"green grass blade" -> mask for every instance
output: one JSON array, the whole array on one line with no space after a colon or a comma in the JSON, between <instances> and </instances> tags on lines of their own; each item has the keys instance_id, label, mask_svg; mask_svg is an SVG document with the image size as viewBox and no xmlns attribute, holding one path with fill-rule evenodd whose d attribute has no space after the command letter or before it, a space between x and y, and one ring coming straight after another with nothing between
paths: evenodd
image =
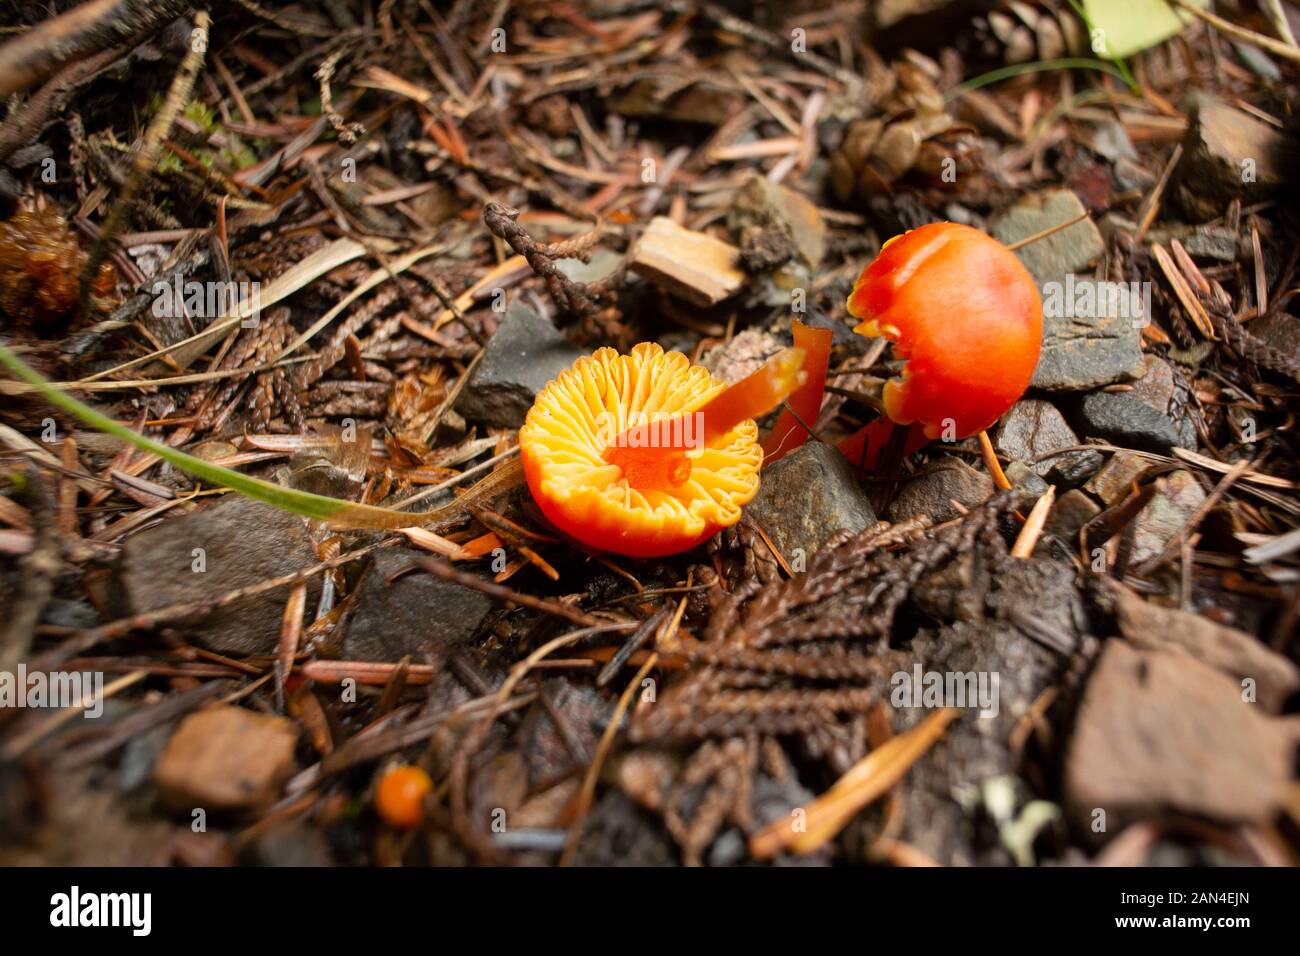
<instances>
[{"instance_id":1,"label":"green grass blade","mask_svg":"<svg viewBox=\"0 0 1300 956\"><path fill-rule=\"evenodd\" d=\"M118 438L140 449L156 455L197 478L305 517L326 521L335 527L383 529L419 525L443 514L441 510L418 513L405 512L362 504L288 488L213 464L139 434L79 401L62 389L47 381L4 345L0 345L0 362L18 377L31 385L50 402L75 416L90 427Z\"/></svg>"}]
</instances>

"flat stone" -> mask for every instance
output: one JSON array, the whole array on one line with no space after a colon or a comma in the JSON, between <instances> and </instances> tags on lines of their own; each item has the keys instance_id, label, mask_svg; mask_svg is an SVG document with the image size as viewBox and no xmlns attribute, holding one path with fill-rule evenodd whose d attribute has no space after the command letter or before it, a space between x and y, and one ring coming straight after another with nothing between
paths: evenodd
<instances>
[{"instance_id":1,"label":"flat stone","mask_svg":"<svg viewBox=\"0 0 1300 956\"><path fill-rule=\"evenodd\" d=\"M1042 351L1031 383L1032 387L1052 392L1078 392L1126 381L1141 374L1140 326L1132 319L1124 316L1099 314L1094 316L1044 316L1044 333Z\"/></svg>"},{"instance_id":2,"label":"flat stone","mask_svg":"<svg viewBox=\"0 0 1300 956\"><path fill-rule=\"evenodd\" d=\"M685 229L666 217L655 217L651 222L636 245L630 264L631 270L655 285L676 296L701 307L710 307L739 292L748 280L746 274L739 266L739 249L704 233Z\"/></svg>"},{"instance_id":3,"label":"flat stone","mask_svg":"<svg viewBox=\"0 0 1300 956\"><path fill-rule=\"evenodd\" d=\"M1037 475L1046 476L1057 464L1074 460L1081 456L1095 455L1095 452L1072 452L1045 457L1058 450L1071 448L1080 444L1078 438L1056 406L1049 402L1035 399L1025 399L1016 403L1003 419L995 445L996 450L1014 462L1022 462Z\"/></svg>"},{"instance_id":4,"label":"flat stone","mask_svg":"<svg viewBox=\"0 0 1300 956\"><path fill-rule=\"evenodd\" d=\"M1078 452L1055 457L1047 478L1053 483L1067 488L1081 485L1097 473L1106 461L1105 456L1099 451L1085 449Z\"/></svg>"},{"instance_id":5,"label":"flat stone","mask_svg":"<svg viewBox=\"0 0 1300 956\"><path fill-rule=\"evenodd\" d=\"M763 470L760 492L745 510L757 522L787 560L793 562L798 556L811 557L834 532L843 529L856 533L875 523L876 517L849 464L835 448L821 442L810 441Z\"/></svg>"},{"instance_id":6,"label":"flat stone","mask_svg":"<svg viewBox=\"0 0 1300 956\"><path fill-rule=\"evenodd\" d=\"M1268 717L1258 705L1244 701L1239 683L1181 651L1141 651L1120 640L1107 641L1086 689L1068 748L1064 786L1067 809L1083 830L1090 830L1098 810L1105 811L1106 834L1115 834L1130 821L1172 811L1228 822L1263 821L1271 816L1289 783L1293 768L1294 735L1282 721Z\"/></svg>"},{"instance_id":7,"label":"flat stone","mask_svg":"<svg viewBox=\"0 0 1300 956\"><path fill-rule=\"evenodd\" d=\"M936 524L956 517L960 514L951 502L955 501L967 508L975 507L991 497L995 489L992 479L985 473L977 470L955 458L945 458L903 485L888 508L889 520L898 522L920 515L929 516Z\"/></svg>"},{"instance_id":8,"label":"flat stone","mask_svg":"<svg viewBox=\"0 0 1300 956\"><path fill-rule=\"evenodd\" d=\"M1016 496L1019 506L1032 508L1033 504L1048 490L1048 482L1022 461L1012 461L1004 469L1004 475L1009 481Z\"/></svg>"},{"instance_id":9,"label":"flat stone","mask_svg":"<svg viewBox=\"0 0 1300 956\"><path fill-rule=\"evenodd\" d=\"M457 403L456 409L467 419L493 427L514 428L521 426L539 391L585 353L566 339L550 322L524 303L516 300L509 304L505 317L486 347L483 357Z\"/></svg>"},{"instance_id":10,"label":"flat stone","mask_svg":"<svg viewBox=\"0 0 1300 956\"><path fill-rule=\"evenodd\" d=\"M1135 646L1143 649L1180 648L1201 662L1237 680L1239 684L1248 680L1254 682L1260 706L1272 713L1279 713L1288 697L1300 689L1300 670L1292 661L1273 651L1250 634L1183 610L1158 606L1123 588L1115 587L1118 593L1116 611L1120 632Z\"/></svg>"},{"instance_id":11,"label":"flat stone","mask_svg":"<svg viewBox=\"0 0 1300 956\"><path fill-rule=\"evenodd\" d=\"M1186 390L1179 381L1171 364L1157 355L1149 354L1144 356L1145 374L1132 384L1132 390L1129 394L1153 408L1169 419L1180 435L1181 447L1195 448L1195 428L1185 412Z\"/></svg>"},{"instance_id":12,"label":"flat stone","mask_svg":"<svg viewBox=\"0 0 1300 956\"><path fill-rule=\"evenodd\" d=\"M1030 243L1017 250L1017 255L1041 285L1049 281L1062 279L1067 273L1076 273L1094 264L1104 251L1104 243L1096 224L1089 218L1049 236ZM1069 189L1055 188L1032 193L1015 202L990 223L989 230L994 237L1008 245L1035 235L1084 214L1086 210L1079 198Z\"/></svg>"},{"instance_id":13,"label":"flat stone","mask_svg":"<svg viewBox=\"0 0 1300 956\"><path fill-rule=\"evenodd\" d=\"M1080 412L1086 436L1105 439L1118 445L1167 454L1175 447L1184 447L1185 437L1164 414L1130 393L1120 392L1090 392L1083 400Z\"/></svg>"},{"instance_id":14,"label":"flat stone","mask_svg":"<svg viewBox=\"0 0 1300 956\"><path fill-rule=\"evenodd\" d=\"M1253 204L1271 197L1285 182L1286 155L1300 148L1294 139L1242 111L1208 95L1200 95L1183 142L1183 153L1171 183L1171 193L1174 200L1191 218L1204 221L1220 217L1232 199L1241 197L1244 204Z\"/></svg>"},{"instance_id":15,"label":"flat stone","mask_svg":"<svg viewBox=\"0 0 1300 956\"><path fill-rule=\"evenodd\" d=\"M1120 313L1119 302L1106 299L1084 316L1064 314L1075 310L1052 307L1053 302L1063 303L1071 276L1075 282L1088 277L1076 275L1094 263L1104 250L1104 243L1096 225L1090 218L1018 249L1017 254L1038 282L1045 304L1043 348L1031 385L1047 391L1084 391L1141 375L1140 323ZM1008 245L1080 216L1087 210L1076 194L1069 189L1053 189L1034 193L1012 205L989 225L991 234Z\"/></svg>"},{"instance_id":16,"label":"flat stone","mask_svg":"<svg viewBox=\"0 0 1300 956\"><path fill-rule=\"evenodd\" d=\"M126 539L113 584L114 599L125 614L137 614L179 603L213 600L229 592L312 567L319 562L304 520L288 512L233 494L211 507L169 520ZM289 591L288 586L246 598L195 617L172 623L189 639L224 654L257 655L272 652L278 643L281 620ZM309 578L307 607L313 607L319 595L320 578Z\"/></svg>"},{"instance_id":17,"label":"flat stone","mask_svg":"<svg viewBox=\"0 0 1300 956\"><path fill-rule=\"evenodd\" d=\"M795 251L809 269L817 269L824 255L826 243L826 226L815 204L799 193L756 173L737 191L728 218L728 225L732 232L742 237L742 249L762 235L775 234Z\"/></svg>"},{"instance_id":18,"label":"flat stone","mask_svg":"<svg viewBox=\"0 0 1300 956\"><path fill-rule=\"evenodd\" d=\"M356 609L349 623L343 646L346 659L365 661L396 661L409 654L415 662L440 661L448 648L465 642L472 638L493 607L493 601L481 592L439 579L419 569L411 570L421 553L410 549L390 548L377 551L360 587Z\"/></svg>"},{"instance_id":19,"label":"flat stone","mask_svg":"<svg viewBox=\"0 0 1300 956\"><path fill-rule=\"evenodd\" d=\"M279 794L281 786L294 769L294 750L298 736L297 726L285 717L257 713L241 707L219 706L188 715L181 722L155 765L154 778L162 803L175 810L184 812L199 808L211 813L237 813L267 807Z\"/></svg>"},{"instance_id":20,"label":"flat stone","mask_svg":"<svg viewBox=\"0 0 1300 956\"><path fill-rule=\"evenodd\" d=\"M1153 462L1143 457L1125 452L1118 452L1112 456L1105 466L1084 485L1084 489L1100 498L1109 507L1117 503L1133 491L1134 486L1146 477L1155 467Z\"/></svg>"},{"instance_id":21,"label":"flat stone","mask_svg":"<svg viewBox=\"0 0 1300 956\"><path fill-rule=\"evenodd\" d=\"M1137 516L1131 558L1133 564L1139 564L1161 553L1165 547L1183 528L1194 511L1205 500L1206 494L1191 472L1178 470L1156 480L1157 492Z\"/></svg>"}]
</instances>

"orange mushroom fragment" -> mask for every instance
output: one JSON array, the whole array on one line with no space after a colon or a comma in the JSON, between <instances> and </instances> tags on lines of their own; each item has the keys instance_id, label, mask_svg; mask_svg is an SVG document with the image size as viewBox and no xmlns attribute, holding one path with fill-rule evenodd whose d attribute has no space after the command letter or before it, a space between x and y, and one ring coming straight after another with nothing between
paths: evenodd
<instances>
[{"instance_id":1,"label":"orange mushroom fragment","mask_svg":"<svg viewBox=\"0 0 1300 956\"><path fill-rule=\"evenodd\" d=\"M1042 335L1042 306L1036 281L1012 251L998 241L967 225L935 222L886 241L879 255L862 271L847 301L848 313L861 320L855 330L864 335L883 336L893 343L895 354L906 360L901 377L886 382L883 397L887 418L898 425L918 424L928 439L960 440L989 427L1020 398L1030 383L1038 361Z\"/></svg>"},{"instance_id":2,"label":"orange mushroom fragment","mask_svg":"<svg viewBox=\"0 0 1300 956\"><path fill-rule=\"evenodd\" d=\"M765 455L765 467L800 447L810 436L809 429L814 427L822 404L833 336L830 329L810 326L796 319L793 323L793 341L795 347L803 349L805 354L803 382L787 401L788 408L782 412L772 430L762 443Z\"/></svg>"},{"instance_id":3,"label":"orange mushroom fragment","mask_svg":"<svg viewBox=\"0 0 1300 956\"><path fill-rule=\"evenodd\" d=\"M802 381L803 349L786 349L749 377L729 387L681 354L644 342L624 356L607 347L577 361L540 392L519 434L522 460L530 491L550 523L573 538L597 549L638 557L656 557L688 550L740 519L741 508L756 495L763 454L753 419L783 401Z\"/></svg>"}]
</instances>

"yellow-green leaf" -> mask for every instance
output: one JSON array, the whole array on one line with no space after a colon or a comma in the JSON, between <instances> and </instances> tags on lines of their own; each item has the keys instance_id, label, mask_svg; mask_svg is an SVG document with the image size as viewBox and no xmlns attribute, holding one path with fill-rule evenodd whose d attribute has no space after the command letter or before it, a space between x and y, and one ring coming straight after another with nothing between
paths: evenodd
<instances>
[{"instance_id":1,"label":"yellow-green leaf","mask_svg":"<svg viewBox=\"0 0 1300 956\"><path fill-rule=\"evenodd\" d=\"M1082 0L1083 14L1089 28L1092 48L1097 55L1112 60L1124 58L1158 44L1179 33L1195 17L1163 0ZM1190 0L1195 6L1208 7L1208 0Z\"/></svg>"}]
</instances>

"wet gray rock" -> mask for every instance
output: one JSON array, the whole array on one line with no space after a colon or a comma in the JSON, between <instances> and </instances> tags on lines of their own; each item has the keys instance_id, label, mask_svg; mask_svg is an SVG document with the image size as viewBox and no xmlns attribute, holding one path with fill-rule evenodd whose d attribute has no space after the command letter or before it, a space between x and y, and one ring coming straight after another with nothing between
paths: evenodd
<instances>
[{"instance_id":1,"label":"wet gray rock","mask_svg":"<svg viewBox=\"0 0 1300 956\"><path fill-rule=\"evenodd\" d=\"M1016 403L1003 419L995 445L997 451L1014 462L1022 462L1038 476L1047 476L1056 465L1068 468L1077 467L1078 458L1096 456L1096 452L1078 451L1054 455L1050 453L1080 445L1078 438L1058 409L1050 402L1034 399L1025 399Z\"/></svg>"},{"instance_id":2,"label":"wet gray rock","mask_svg":"<svg viewBox=\"0 0 1300 956\"><path fill-rule=\"evenodd\" d=\"M1145 375L1133 383L1131 395L1153 408L1169 419L1180 436L1180 447L1195 448L1195 429L1186 411L1189 394L1187 386L1171 364L1158 356L1149 354L1144 357Z\"/></svg>"},{"instance_id":3,"label":"wet gray rock","mask_svg":"<svg viewBox=\"0 0 1300 956\"><path fill-rule=\"evenodd\" d=\"M1220 217L1231 200L1240 197L1247 204L1263 201L1275 194L1284 182L1285 156L1300 148L1294 139L1240 110L1208 95L1200 95L1197 100L1193 116L1183 142L1183 153L1171 184L1171 197L1192 219L1204 221Z\"/></svg>"},{"instance_id":4,"label":"wet gray rock","mask_svg":"<svg viewBox=\"0 0 1300 956\"><path fill-rule=\"evenodd\" d=\"M455 406L466 419L494 427L513 428L521 426L538 392L585 353L562 336L549 321L528 306L517 300L510 303L505 317L489 342L482 360Z\"/></svg>"},{"instance_id":5,"label":"wet gray rock","mask_svg":"<svg viewBox=\"0 0 1300 956\"><path fill-rule=\"evenodd\" d=\"M162 523L126 539L114 584L114 597L123 614L143 613L178 603L215 600L225 594L312 567L319 562L305 522L297 516L262 503L232 495L213 506ZM278 642L282 615L289 590L287 586L244 599L174 624L189 639L222 653L244 655L272 653ZM320 578L314 577L309 580L307 607L313 607L319 596Z\"/></svg>"},{"instance_id":6,"label":"wet gray rock","mask_svg":"<svg viewBox=\"0 0 1300 956\"><path fill-rule=\"evenodd\" d=\"M416 663L441 660L448 649L471 639L493 608L492 600L478 591L439 579L418 569L410 570L421 553L409 549L391 548L378 551L360 586L356 609L349 623L342 647L347 660L396 662L408 653Z\"/></svg>"},{"instance_id":7,"label":"wet gray rock","mask_svg":"<svg viewBox=\"0 0 1300 956\"><path fill-rule=\"evenodd\" d=\"M1013 461L1004 468L1004 473L1014 490L1019 508L1030 507L1049 489L1048 482L1022 461Z\"/></svg>"},{"instance_id":8,"label":"wet gray rock","mask_svg":"<svg viewBox=\"0 0 1300 956\"><path fill-rule=\"evenodd\" d=\"M1044 296L1043 349L1032 385L1050 392L1081 392L1141 375L1141 328L1131 317L1119 315L1118 302L1102 301L1084 315L1066 315L1075 308L1064 308L1071 275L1078 281L1088 277L1078 275L1098 259L1104 247L1099 230L1092 220L1086 220L1022 248L1016 252L1037 281ZM1084 213L1083 204L1071 190L1057 189L1033 194L1014 204L988 227L990 232L1006 244L1029 237Z\"/></svg>"},{"instance_id":9,"label":"wet gray rock","mask_svg":"<svg viewBox=\"0 0 1300 956\"><path fill-rule=\"evenodd\" d=\"M759 493L746 509L746 513L759 524L784 556L791 562L800 550L805 558L812 556L835 531L845 529L856 533L875 523L876 517L849 464L834 447L811 440L765 469Z\"/></svg>"},{"instance_id":10,"label":"wet gray rock","mask_svg":"<svg viewBox=\"0 0 1300 956\"><path fill-rule=\"evenodd\" d=\"M1090 218L1018 249L1017 254L1040 284L1061 279L1067 274L1079 272L1097 261L1104 249L1101 233ZM1007 245L1029 237L1083 214L1087 210L1072 189L1056 188L1033 193L1017 201L990 223L990 233Z\"/></svg>"},{"instance_id":11,"label":"wet gray rock","mask_svg":"<svg viewBox=\"0 0 1300 956\"><path fill-rule=\"evenodd\" d=\"M1129 380L1141 374L1140 326L1131 318L1116 314L1065 317L1045 314L1042 352L1031 383L1033 387L1052 392L1078 392Z\"/></svg>"},{"instance_id":12,"label":"wet gray rock","mask_svg":"<svg viewBox=\"0 0 1300 956\"><path fill-rule=\"evenodd\" d=\"M1178 470L1158 479L1156 493L1137 516L1130 561L1137 565L1160 554L1168 543L1184 528L1189 518L1206 497L1206 493L1193 475L1186 470Z\"/></svg>"},{"instance_id":13,"label":"wet gray rock","mask_svg":"<svg viewBox=\"0 0 1300 956\"><path fill-rule=\"evenodd\" d=\"M1181 651L1140 651L1121 640L1108 640L1085 691L1067 753L1064 785L1067 809L1083 833L1091 833L1099 810L1105 813L1105 834L1116 834L1127 822L1171 811L1228 822L1261 821L1270 817L1285 793L1293 771L1294 733L1283 721L1268 717L1257 704L1245 702L1238 682Z\"/></svg>"},{"instance_id":14,"label":"wet gray rock","mask_svg":"<svg viewBox=\"0 0 1300 956\"><path fill-rule=\"evenodd\" d=\"M1090 218L1028 245L1016 251L1039 284L1045 304L1043 350L1031 385L1047 391L1083 391L1141 375L1140 324L1130 317L1119 315L1118 302L1101 302L1085 316L1066 315L1071 309L1052 307L1052 302L1063 304L1070 275L1077 281L1088 278L1079 274L1095 263L1105 248L1101 234ZM991 234L1006 244L1025 239L1086 212L1078 197L1069 189L1053 189L1034 193L1015 203L990 224Z\"/></svg>"},{"instance_id":15,"label":"wet gray rock","mask_svg":"<svg viewBox=\"0 0 1300 956\"><path fill-rule=\"evenodd\" d=\"M1079 408L1084 432L1087 437L1103 438L1117 445L1168 454L1173 447L1185 447L1185 437L1167 416L1132 394L1124 392L1092 392L1085 397Z\"/></svg>"},{"instance_id":16,"label":"wet gray rock","mask_svg":"<svg viewBox=\"0 0 1300 956\"><path fill-rule=\"evenodd\" d=\"M938 523L957 517L959 513L952 503L953 499L964 507L972 508L987 500L994 492L994 484L989 476L954 458L945 458L904 484L888 508L889 520L897 522L919 515L926 515Z\"/></svg>"}]
</instances>

